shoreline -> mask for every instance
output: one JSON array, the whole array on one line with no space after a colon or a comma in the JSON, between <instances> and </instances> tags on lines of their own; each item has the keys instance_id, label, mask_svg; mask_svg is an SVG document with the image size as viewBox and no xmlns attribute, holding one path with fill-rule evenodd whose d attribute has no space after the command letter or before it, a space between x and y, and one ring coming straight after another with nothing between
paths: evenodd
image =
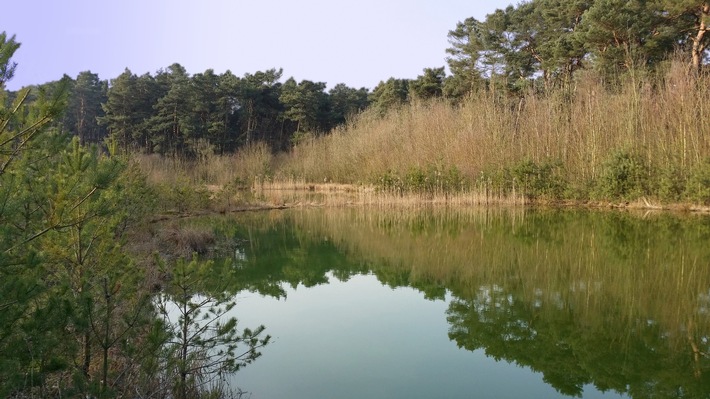
<instances>
[{"instance_id":1,"label":"shoreline","mask_svg":"<svg viewBox=\"0 0 710 399\"><path fill-rule=\"evenodd\" d=\"M472 192L451 194L412 193L391 193L379 191L373 186L333 183L320 183L289 182L281 183L255 184L249 191L252 198L234 206L221 206L211 197L208 208L179 212L163 212L150 219L149 224L168 220L222 214L292 209L300 208L373 207L414 208L437 207L513 207L536 208L619 210L656 212L667 212L679 214L687 214L710 215L710 206L705 206L687 203L674 203L664 204L651 202L645 197L631 201L623 201L561 200L557 201L541 200L509 196L505 197ZM219 187L211 186L210 192L220 192Z\"/></svg>"}]
</instances>

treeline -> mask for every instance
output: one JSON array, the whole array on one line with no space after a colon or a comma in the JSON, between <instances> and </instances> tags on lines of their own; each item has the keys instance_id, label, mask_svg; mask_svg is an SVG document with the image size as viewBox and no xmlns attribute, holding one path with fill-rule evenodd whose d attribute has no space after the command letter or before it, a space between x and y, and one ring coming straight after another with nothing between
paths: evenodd
<instances>
[{"instance_id":1,"label":"treeline","mask_svg":"<svg viewBox=\"0 0 710 399\"><path fill-rule=\"evenodd\" d=\"M282 70L273 69L237 77L229 71L219 75L210 70L190 76L180 64L174 64L154 74L137 75L128 70L109 82L101 80L98 75L88 71L80 73L76 79L66 76L62 79L70 85L70 98L68 108L59 124L59 129L77 135L83 143L100 142L109 137L125 150L176 156L194 156L209 150L220 154L231 152L247 143L261 141L276 149L287 149L293 139L303 132L325 132L345 121L347 117L364 109L368 103L368 89L356 89L340 84L327 91L325 83L305 80L297 82L292 77L281 83ZM57 82L45 85L52 88Z\"/></svg>"},{"instance_id":2,"label":"treeline","mask_svg":"<svg viewBox=\"0 0 710 399\"><path fill-rule=\"evenodd\" d=\"M100 142L109 136L126 151L192 157L207 152L230 153L251 142L265 142L274 150L285 150L309 135L326 133L361 111L371 107L381 114L411 101L444 98L453 103L459 103L468 96L485 90L507 97L518 97L530 92L545 93L570 86L580 70L594 71L611 90L625 79L636 79L640 74L651 75L671 57L687 62L689 74L702 71L708 61L710 2L702 0L573 0L532 0L489 14L483 21L467 18L450 31L447 62L450 75L444 67L427 68L415 79L390 78L382 81L372 90L339 84L328 90L325 82L284 80L281 68L235 76L229 71L218 75L212 70L191 75L178 63L152 74L137 75L128 70L107 82L89 71L80 73L76 79L64 77L71 87L69 105L61 123L61 129L79 136L82 142Z\"/></svg>"}]
</instances>

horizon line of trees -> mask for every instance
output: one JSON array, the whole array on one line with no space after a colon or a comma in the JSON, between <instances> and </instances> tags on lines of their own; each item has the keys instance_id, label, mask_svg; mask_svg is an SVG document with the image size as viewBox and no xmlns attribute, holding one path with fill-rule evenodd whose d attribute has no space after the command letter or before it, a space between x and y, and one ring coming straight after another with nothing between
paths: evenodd
<instances>
[{"instance_id":1,"label":"horizon line of trees","mask_svg":"<svg viewBox=\"0 0 710 399\"><path fill-rule=\"evenodd\" d=\"M455 103L480 90L492 90L507 96L518 96L531 90L541 93L572 85L576 73L583 70L593 71L611 87L626 76L658 69L670 58L679 58L688 64L689 73L702 73L710 60L709 50L710 0L531 0L493 12L481 21L468 17L448 33L447 67L423 68L423 74L414 79L388 78L373 88L353 88L341 83L326 91L327 83L289 78L283 82L283 69L272 69L236 76L231 71L216 75L212 69L191 75L178 63L152 74L137 75L126 69L121 75L108 81L89 71L81 72L76 79L64 76L70 87L69 104L58 129L78 136L82 143L103 141L110 136L123 150L189 157L211 152L220 154L231 153L252 142L265 142L275 151L286 150L307 135L326 133L368 108L382 115L390 109L413 101L442 98ZM51 87L59 82L43 85Z\"/></svg>"}]
</instances>

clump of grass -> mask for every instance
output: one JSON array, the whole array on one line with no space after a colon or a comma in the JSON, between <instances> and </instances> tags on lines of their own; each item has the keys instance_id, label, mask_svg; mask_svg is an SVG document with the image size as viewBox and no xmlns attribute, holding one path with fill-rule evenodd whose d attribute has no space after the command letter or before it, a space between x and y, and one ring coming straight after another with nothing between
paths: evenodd
<instances>
[{"instance_id":1,"label":"clump of grass","mask_svg":"<svg viewBox=\"0 0 710 399\"><path fill-rule=\"evenodd\" d=\"M174 184L179 181L186 181L191 179L188 173L191 168L189 162L185 160L173 157L166 157L156 154L137 154L133 156L133 160L145 176L147 183L153 186L161 184L169 185Z\"/></svg>"},{"instance_id":2,"label":"clump of grass","mask_svg":"<svg viewBox=\"0 0 710 399\"><path fill-rule=\"evenodd\" d=\"M245 188L250 187L255 179L262 179L270 177L272 161L273 157L272 152L268 145L262 142L250 144L243 148L231 157L232 159L231 165L234 176L231 180L238 186Z\"/></svg>"},{"instance_id":3,"label":"clump of grass","mask_svg":"<svg viewBox=\"0 0 710 399\"><path fill-rule=\"evenodd\" d=\"M158 209L163 212L172 212L183 213L209 207L210 199L210 193L206 187L199 185L194 185L183 179L179 179L171 183L161 183L153 184L159 198L158 205Z\"/></svg>"},{"instance_id":4,"label":"clump of grass","mask_svg":"<svg viewBox=\"0 0 710 399\"><path fill-rule=\"evenodd\" d=\"M171 223L160 227L152 239L154 248L165 256L172 259L181 258L189 259L194 254L204 255L209 253L213 248L216 242L216 235L212 229L200 226L196 226L180 225L175 223Z\"/></svg>"},{"instance_id":5,"label":"clump of grass","mask_svg":"<svg viewBox=\"0 0 710 399\"><path fill-rule=\"evenodd\" d=\"M175 238L179 247L180 246L198 254L206 254L211 246L215 243L215 233L209 230L187 229L183 229Z\"/></svg>"}]
</instances>

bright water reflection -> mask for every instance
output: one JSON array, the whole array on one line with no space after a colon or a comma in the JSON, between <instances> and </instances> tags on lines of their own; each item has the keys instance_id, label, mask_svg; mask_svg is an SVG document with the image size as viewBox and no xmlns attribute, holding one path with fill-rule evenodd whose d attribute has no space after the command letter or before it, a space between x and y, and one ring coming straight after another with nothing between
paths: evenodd
<instances>
[{"instance_id":1,"label":"bright water reflection","mask_svg":"<svg viewBox=\"0 0 710 399\"><path fill-rule=\"evenodd\" d=\"M481 349L471 352L460 349L447 338L448 326L445 315L450 299L429 301L414 289L384 287L373 275L361 275L344 282L331 278L331 283L311 288L286 289L287 300L280 300L245 294L241 296L238 315L248 326L257 322L266 324L275 339L259 361L236 375L235 384L252 393L254 398L456 398L482 397L511 398L552 398L561 396L551 386L543 382L543 376L529 369L487 357ZM603 395L592 387L587 387L585 398L619 397L613 394Z\"/></svg>"},{"instance_id":2,"label":"bright water reflection","mask_svg":"<svg viewBox=\"0 0 710 399\"><path fill-rule=\"evenodd\" d=\"M619 213L539 211L472 211L428 210L416 212L345 209L341 210L308 210L242 215L237 218L207 221L225 236L224 253L239 254L238 258L221 264L220 281L232 281L238 299L237 314L244 326L264 324L274 339L262 358L236 375L234 384L253 393L252 398L370 398L493 397L500 398L609 397L710 398L709 349L710 225L706 219L663 215L643 218Z\"/></svg>"}]
</instances>

